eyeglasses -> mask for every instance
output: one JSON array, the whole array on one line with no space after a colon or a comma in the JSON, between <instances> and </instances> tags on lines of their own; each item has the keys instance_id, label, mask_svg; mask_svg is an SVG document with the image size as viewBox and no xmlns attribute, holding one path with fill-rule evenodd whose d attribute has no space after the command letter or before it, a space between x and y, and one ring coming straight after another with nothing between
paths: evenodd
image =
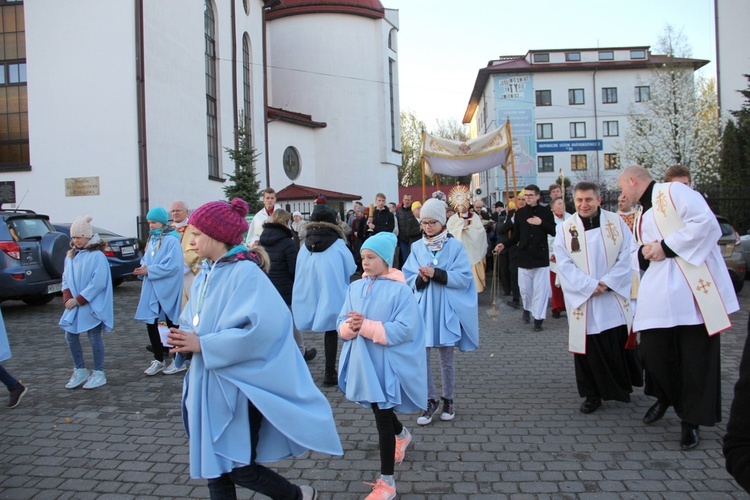
<instances>
[{"instance_id":1,"label":"eyeglasses","mask_svg":"<svg viewBox=\"0 0 750 500\"><path fill-rule=\"evenodd\" d=\"M428 221L423 220L421 221L420 222L421 226L427 226L432 227L439 223L440 222L436 220Z\"/></svg>"},{"instance_id":2,"label":"eyeglasses","mask_svg":"<svg viewBox=\"0 0 750 500\"><path fill-rule=\"evenodd\" d=\"M171 213L186 211L188 210L186 209L174 209L176 210L171 210Z\"/></svg>"}]
</instances>

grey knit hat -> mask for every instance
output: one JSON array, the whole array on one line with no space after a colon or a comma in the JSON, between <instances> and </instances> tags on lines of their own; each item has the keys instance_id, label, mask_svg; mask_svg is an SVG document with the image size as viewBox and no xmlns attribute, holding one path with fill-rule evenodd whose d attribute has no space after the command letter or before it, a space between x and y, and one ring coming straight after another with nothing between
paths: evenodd
<instances>
[{"instance_id":1,"label":"grey knit hat","mask_svg":"<svg viewBox=\"0 0 750 500\"><path fill-rule=\"evenodd\" d=\"M446 226L446 204L442 200L435 198L430 198L422 206L420 214L420 219L433 219L439 222L442 226Z\"/></svg>"}]
</instances>

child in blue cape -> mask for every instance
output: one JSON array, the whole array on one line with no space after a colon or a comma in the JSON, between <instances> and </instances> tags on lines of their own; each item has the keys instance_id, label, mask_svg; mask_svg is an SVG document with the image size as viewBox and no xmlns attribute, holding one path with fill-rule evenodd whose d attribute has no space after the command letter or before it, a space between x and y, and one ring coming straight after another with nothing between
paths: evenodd
<instances>
[{"instance_id":1,"label":"child in blue cape","mask_svg":"<svg viewBox=\"0 0 750 500\"><path fill-rule=\"evenodd\" d=\"M250 251L241 244L248 225L245 219L249 208L243 200L235 198L231 204L221 201L206 203L191 214L191 245L204 261L200 272L196 277L180 321L182 329L172 328L168 338L177 353L176 366L182 366L184 356L192 356L192 364L184 381L183 396L183 416L190 439L190 473L193 478L207 478L211 499L235 499L236 484L275 499L308 500L315 498L315 490L309 486L299 487L259 463L279 460L313 450L341 456L342 450L329 403L315 385L293 337L291 312L264 272L268 267L267 254L259 246Z\"/></svg>"},{"instance_id":2,"label":"child in blue cape","mask_svg":"<svg viewBox=\"0 0 750 500\"><path fill-rule=\"evenodd\" d=\"M454 397L454 347L464 352L478 348L478 301L475 283L467 255L462 244L446 230L446 205L441 199L433 198L426 201L421 210L421 224L424 237L412 245L410 254L402 269L407 283L415 290L417 299L425 324L428 396L427 408L417 420L418 425L428 425L439 410L437 393L430 366L430 356L432 348L437 348L440 354L442 382L442 404L441 420L449 421L455 418Z\"/></svg>"},{"instance_id":3,"label":"child in blue cape","mask_svg":"<svg viewBox=\"0 0 750 500\"><path fill-rule=\"evenodd\" d=\"M364 276L350 285L345 302L337 321L338 332L344 341L340 361L339 386L349 400L373 409L378 433L381 465L381 475L367 499L393 499L396 493L394 474L395 464L403 461L406 449L411 440L411 435L393 412L411 412L423 409L426 396L426 369L424 353L424 330L422 318L412 290L405 284L402 272L391 268L397 242L396 236L388 231L369 236L360 249Z\"/></svg>"},{"instance_id":4,"label":"child in blue cape","mask_svg":"<svg viewBox=\"0 0 750 500\"><path fill-rule=\"evenodd\" d=\"M108 261L104 253L106 242L93 232L91 225L92 216L78 217L70 227L71 247L64 261L64 271L62 279L62 295L65 309L58 325L63 328L74 364L73 374L65 387L70 390L83 384L83 389L94 389L107 383L104 371L104 359L105 351L101 333L112 331L114 325L113 290L111 274ZM93 351L94 367L92 374L86 368L80 340L81 333L87 333Z\"/></svg>"},{"instance_id":5,"label":"child in blue cape","mask_svg":"<svg viewBox=\"0 0 750 500\"><path fill-rule=\"evenodd\" d=\"M147 220L150 228L149 237L140 266L132 273L143 280L140 299L135 316L136 320L145 322L154 358L151 364L144 372L149 377L165 370L164 349L158 329L159 322L163 322L170 327L175 327L181 311L183 279L183 254L180 235L176 230L168 225L168 213L163 207L153 207L147 214ZM167 373L176 373L174 368Z\"/></svg>"},{"instance_id":6,"label":"child in blue cape","mask_svg":"<svg viewBox=\"0 0 750 500\"><path fill-rule=\"evenodd\" d=\"M336 358L338 346L337 319L353 274L357 270L352 253L346 245L344 233L337 223L336 213L323 203L318 203L311 215L311 221L306 226L306 237L297 257L292 297L292 307L294 319L298 330L324 332L324 343L325 368L323 385L329 387L337 385L338 381L336 366Z\"/></svg>"}]
</instances>

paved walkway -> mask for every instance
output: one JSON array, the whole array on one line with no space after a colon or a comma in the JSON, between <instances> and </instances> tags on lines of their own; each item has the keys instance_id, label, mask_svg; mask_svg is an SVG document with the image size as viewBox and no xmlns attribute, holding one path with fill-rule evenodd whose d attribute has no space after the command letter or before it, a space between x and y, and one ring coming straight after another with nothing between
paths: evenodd
<instances>
[{"instance_id":1,"label":"paved walkway","mask_svg":"<svg viewBox=\"0 0 750 500\"><path fill-rule=\"evenodd\" d=\"M395 468L400 499L594 498L748 498L726 472L720 446L726 423L703 429L699 449L683 452L678 445L680 423L671 409L663 420L646 427L640 420L653 401L637 389L631 404L607 403L593 415L580 414L571 356L566 349L566 319L546 319L544 332L534 333L520 321L520 313L507 307L503 296L494 308L488 291L480 296L481 347L476 352L457 354L456 420L418 427L415 414L402 417L415 437L404 462ZM62 332L56 325L63 307L60 297L42 307L32 308L15 301L1 305L14 355L4 366L31 388L18 408L10 410L0 406L0 499L100 499L209 498L203 481L189 479L187 445L180 415L181 376L146 377L142 372L150 363L145 327L133 320L140 284L132 281L116 288L116 333L105 336L107 385L94 391L65 390L72 366ZM316 486L322 499L362 499L370 489L361 483L375 481L379 467L376 432L371 412L347 401L337 389L323 389L333 407L345 453L344 458L313 454L272 466L293 481ZM724 417L728 414L746 329L750 290L739 294L743 310L732 316L736 327L723 335L722 358ZM309 364L316 382L322 384L323 361L319 356ZM308 341L322 353L322 335L309 334ZM90 349L84 339L84 354L90 362ZM239 498L254 498L244 489Z\"/></svg>"}]
</instances>

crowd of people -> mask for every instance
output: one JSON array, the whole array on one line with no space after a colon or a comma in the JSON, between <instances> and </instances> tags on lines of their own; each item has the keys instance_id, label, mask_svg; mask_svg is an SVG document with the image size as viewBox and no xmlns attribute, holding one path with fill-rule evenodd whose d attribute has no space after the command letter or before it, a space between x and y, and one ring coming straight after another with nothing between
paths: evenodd
<instances>
[{"instance_id":1,"label":"crowd of people","mask_svg":"<svg viewBox=\"0 0 750 500\"><path fill-rule=\"evenodd\" d=\"M305 336L321 332L324 346L323 386L337 386L348 400L373 410L380 455L380 470L367 500L396 498L395 467L404 460L412 435L397 413L416 413L419 426L455 419L455 353L479 348L478 295L486 287L487 266L497 276L512 308L522 311L520 320L541 332L550 303L553 318L567 318L575 378L584 415L598 411L604 401L628 402L635 386L656 399L642 420L651 425L672 408L681 421L680 446L687 451L700 445L700 426L712 426L721 420L719 334L731 326L728 315L740 308L716 243L721 229L703 197L690 188L689 171L676 166L658 183L644 167L631 166L621 172L618 213L602 209L599 185L582 181L572 189L573 212L566 203L559 185L550 186L551 203L543 204L539 186L528 185L505 205L497 201L491 214L463 191L437 192L422 203L407 194L397 206L378 193L369 208L357 202L344 219L319 195L307 220L278 206L273 188L263 190L263 207L247 225L248 205L242 200L210 202L191 212L184 201L174 201L170 211L156 206L148 211L149 236L141 264L133 273L143 282L135 319L145 323L153 358L145 375L185 373L182 405L189 438L191 477L207 479L211 499L234 498L237 485L280 499L314 499L317 493L311 486L294 484L261 464L299 455L310 450L341 456L342 450L329 402L314 383L307 364L318 352L305 346ZM93 389L105 385L103 332L112 331L114 321L112 285L102 242L86 215L71 224L71 248L65 260L63 280L64 311L60 320L73 361L73 372L65 388ZM744 488L750 487L749 340L725 439L726 466ZM0 378L10 392L9 408L17 406L27 389L0 366ZM87 369L79 336L86 333L93 352L93 372ZM431 366L431 352L437 349L442 382L439 394ZM11 356L4 327L0 329L0 362Z\"/></svg>"}]
</instances>

